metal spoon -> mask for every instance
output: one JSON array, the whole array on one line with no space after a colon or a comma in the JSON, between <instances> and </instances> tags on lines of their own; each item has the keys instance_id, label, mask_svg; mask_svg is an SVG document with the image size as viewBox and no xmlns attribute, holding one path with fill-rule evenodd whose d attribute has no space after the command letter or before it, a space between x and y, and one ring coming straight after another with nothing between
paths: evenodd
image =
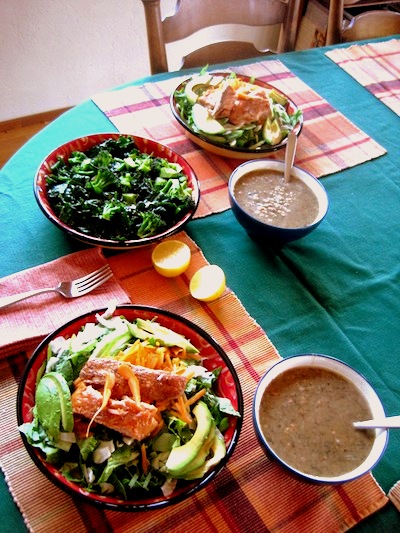
<instances>
[{"instance_id":1,"label":"metal spoon","mask_svg":"<svg viewBox=\"0 0 400 533\"><path fill-rule=\"evenodd\" d=\"M360 429L389 428L400 428L400 416L393 416L389 417L386 417L375 419L364 421L354 422L353 427Z\"/></svg>"},{"instance_id":2,"label":"metal spoon","mask_svg":"<svg viewBox=\"0 0 400 533\"><path fill-rule=\"evenodd\" d=\"M292 130L288 135L288 139L286 147L285 158L284 179L286 183L290 180L291 172L293 165L297 144L297 135Z\"/></svg>"}]
</instances>

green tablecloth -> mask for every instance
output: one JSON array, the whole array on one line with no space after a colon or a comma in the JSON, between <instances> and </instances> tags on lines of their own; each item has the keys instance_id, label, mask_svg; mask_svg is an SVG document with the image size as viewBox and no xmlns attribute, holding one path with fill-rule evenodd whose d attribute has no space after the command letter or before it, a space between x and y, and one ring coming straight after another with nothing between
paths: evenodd
<instances>
[{"instance_id":1,"label":"green tablecloth","mask_svg":"<svg viewBox=\"0 0 400 533\"><path fill-rule=\"evenodd\" d=\"M400 352L398 348L400 337L400 247L398 239L400 232L400 155L398 144L400 118L324 55L325 49L315 49L278 56L289 69L386 149L387 154L377 159L322 179L330 198L330 208L327 218L316 231L304 239L280 248L262 247L251 240L237 223L231 211L190 222L187 231L201 248L209 262L218 264L225 270L228 283L252 316L264 329L283 357L298 353L312 352L330 354L346 361L362 372L375 387L389 415L400 413ZM33 198L32 183L36 168L50 150L69 139L94 132L115 131L111 124L91 101L85 101L56 120L25 145L3 168L0 179L0 211L2 226L0 234L0 276L6 275L48 261L77 250L81 245L67 238L42 215ZM400 431L391 430L387 452L372 473L386 493L400 477ZM400 515L391 503L356 527L358 531L400 531ZM8 492L5 482L0 480L0 510L3 517L2 531L25 531L23 521Z\"/></svg>"}]
</instances>

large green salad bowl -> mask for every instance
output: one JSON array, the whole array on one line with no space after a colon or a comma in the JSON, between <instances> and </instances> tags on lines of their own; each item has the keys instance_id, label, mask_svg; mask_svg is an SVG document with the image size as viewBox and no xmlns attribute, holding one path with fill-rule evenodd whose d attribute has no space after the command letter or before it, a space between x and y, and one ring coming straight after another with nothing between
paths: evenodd
<instances>
[{"instance_id":1,"label":"large green salad bowl","mask_svg":"<svg viewBox=\"0 0 400 533\"><path fill-rule=\"evenodd\" d=\"M67 235L90 245L119 250L130 249L155 243L182 230L195 214L200 198L200 190L197 178L192 168L183 157L169 147L147 138L119 133L98 133L74 139L56 148L40 164L34 180L34 194L39 207L47 218Z\"/></svg>"},{"instance_id":2,"label":"large green salad bowl","mask_svg":"<svg viewBox=\"0 0 400 533\"><path fill-rule=\"evenodd\" d=\"M27 363L18 389L17 404L18 429L27 451L37 467L53 484L71 496L104 508L125 511L138 511L161 508L184 500L207 485L229 461L239 439L243 416L243 400L240 382L233 366L225 352L209 334L192 322L171 312L147 306L126 305L111 309L99 309L80 316L57 329L41 342ZM85 408L91 409L91 414L81 411ZM147 425L149 420L156 425Z\"/></svg>"}]
</instances>

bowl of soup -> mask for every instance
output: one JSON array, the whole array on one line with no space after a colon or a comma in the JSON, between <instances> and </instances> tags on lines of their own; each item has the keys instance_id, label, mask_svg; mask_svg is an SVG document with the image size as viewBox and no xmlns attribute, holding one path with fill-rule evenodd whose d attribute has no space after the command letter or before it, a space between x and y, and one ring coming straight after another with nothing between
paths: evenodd
<instances>
[{"instance_id":1,"label":"bowl of soup","mask_svg":"<svg viewBox=\"0 0 400 533\"><path fill-rule=\"evenodd\" d=\"M293 166L289 181L284 179L284 161L263 159L247 161L236 168L230 176L228 187L230 204L233 212L237 220L253 239L263 242L289 242L304 237L317 228L327 214L329 204L327 192L319 180L303 169L297 166Z\"/></svg>"},{"instance_id":2,"label":"bowl of soup","mask_svg":"<svg viewBox=\"0 0 400 533\"><path fill-rule=\"evenodd\" d=\"M259 444L269 458L276 461L291 474L304 480L315 483L340 484L357 478L368 472L377 464L384 452L388 441L388 431L384 429L355 429L353 422L385 416L384 408L377 394L367 380L357 371L345 363L333 357L317 354L301 354L282 359L268 370L258 383L253 401L253 424Z\"/></svg>"}]
</instances>

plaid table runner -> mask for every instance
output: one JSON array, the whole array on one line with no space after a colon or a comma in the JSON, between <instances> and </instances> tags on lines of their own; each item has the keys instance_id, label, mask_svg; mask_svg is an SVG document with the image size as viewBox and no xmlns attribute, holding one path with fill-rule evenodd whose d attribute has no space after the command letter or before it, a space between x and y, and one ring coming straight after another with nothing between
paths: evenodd
<instances>
[{"instance_id":1,"label":"plaid table runner","mask_svg":"<svg viewBox=\"0 0 400 533\"><path fill-rule=\"evenodd\" d=\"M101 509L71 498L53 485L37 469L26 452L18 434L15 408L17 385L30 351L26 344L25 351L9 355L0 359L0 405L2 416L2 430L0 436L1 465L11 492L22 513L28 528L35 533L52 531L141 533L159 532L184 533L196 529L204 533L235 533L313 531L339 532L345 531L386 504L388 499L370 474L347 484L331 487L305 484L288 476L275 464L266 459L257 443L251 420L252 399L258 380L268 367L281 357L263 330L248 314L229 287L219 300L206 304L196 301L189 295L188 286L192 274L207 262L199 248L184 232L176 236L188 244L193 255L188 271L178 278L161 278L152 267L149 247L110 256L108 260L121 287L117 297L124 299L127 293L132 302L169 309L193 321L210 333L229 355L236 369L242 386L245 410L243 427L239 442L229 463L209 485L186 501L158 511L126 513ZM32 325L31 338L37 337L34 325L41 331L40 324L47 317L48 307L44 306L26 310L28 322ZM99 306L99 301L88 296L81 298L84 312ZM51 265L59 269L64 268L64 262L70 260L68 256ZM13 275L13 284L21 275L26 280L27 272ZM49 269L47 264L31 273L36 277L40 275L40 268ZM73 256L75 261L86 252L79 252ZM106 298L106 284L102 296Z\"/></svg>"},{"instance_id":2,"label":"plaid table runner","mask_svg":"<svg viewBox=\"0 0 400 533\"><path fill-rule=\"evenodd\" d=\"M163 81L149 83L139 86L131 86L118 90L95 95L92 99L95 103L121 133L128 133L151 138L169 146L185 157L197 174L201 184L201 199L197 217L223 211L229 207L227 185L230 174L243 161L220 157L203 150L186 138L183 130L173 117L169 103L170 94L184 78L177 77ZM251 76L273 85L291 98L304 112L304 126L299 139L295 163L318 177L325 176L378 157L386 153L385 149L364 133L297 77L279 60L268 60L262 62L231 68L239 73ZM284 149L267 157L278 159L284 159Z\"/></svg>"},{"instance_id":3,"label":"plaid table runner","mask_svg":"<svg viewBox=\"0 0 400 533\"><path fill-rule=\"evenodd\" d=\"M336 49L326 52L327 56L356 80L377 98L398 115L400 115L400 40L393 39L388 41L361 45L353 45L349 47Z\"/></svg>"}]
</instances>

